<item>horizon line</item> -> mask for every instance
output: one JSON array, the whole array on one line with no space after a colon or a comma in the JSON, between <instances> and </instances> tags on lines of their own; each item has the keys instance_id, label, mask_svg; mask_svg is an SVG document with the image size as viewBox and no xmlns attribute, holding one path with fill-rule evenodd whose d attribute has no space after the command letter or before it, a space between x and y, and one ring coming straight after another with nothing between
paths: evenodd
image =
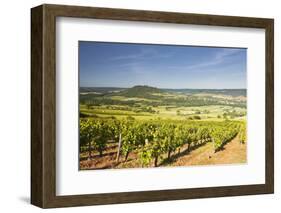
<instances>
[{"instance_id":1,"label":"horizon line","mask_svg":"<svg viewBox=\"0 0 281 213\"><path fill-rule=\"evenodd\" d=\"M179 89L177 90L182 89L194 89L195 91L195 89L199 90L197 89L208 90L240 90L244 89L247 90L247 88L168 88L160 87L145 85L137 85L129 87L112 86L79 86L79 88L120 88L127 89L132 88L138 86L144 86L151 87L159 89Z\"/></svg>"}]
</instances>

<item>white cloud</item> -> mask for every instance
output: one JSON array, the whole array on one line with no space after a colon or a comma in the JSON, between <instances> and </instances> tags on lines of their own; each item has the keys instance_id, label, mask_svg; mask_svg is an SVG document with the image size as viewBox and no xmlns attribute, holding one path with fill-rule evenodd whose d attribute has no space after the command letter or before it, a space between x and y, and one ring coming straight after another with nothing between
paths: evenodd
<instances>
[{"instance_id":1,"label":"white cloud","mask_svg":"<svg viewBox=\"0 0 281 213\"><path fill-rule=\"evenodd\" d=\"M162 53L155 49L156 48L149 47L145 47L140 49L140 52L133 54L127 55L129 54L123 55L121 55L111 58L111 60L126 60L130 59L141 60L148 59L163 58L167 58L171 57L174 53L172 52L166 53Z\"/></svg>"},{"instance_id":2,"label":"white cloud","mask_svg":"<svg viewBox=\"0 0 281 213\"><path fill-rule=\"evenodd\" d=\"M234 49L226 48L222 48L222 49L215 54L214 54L213 58L210 58L204 61L201 61L200 63L184 65L180 66L169 66L169 68L185 70L190 70L188 71L195 70L197 71L203 68L208 68L219 65L225 62L229 57L241 52L243 50L239 49Z\"/></svg>"}]
</instances>

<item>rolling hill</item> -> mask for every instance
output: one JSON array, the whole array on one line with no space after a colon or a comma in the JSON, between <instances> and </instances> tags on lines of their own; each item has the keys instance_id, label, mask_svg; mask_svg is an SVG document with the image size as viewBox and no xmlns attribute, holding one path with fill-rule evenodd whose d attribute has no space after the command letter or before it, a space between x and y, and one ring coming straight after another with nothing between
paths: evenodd
<instances>
[{"instance_id":1,"label":"rolling hill","mask_svg":"<svg viewBox=\"0 0 281 213\"><path fill-rule=\"evenodd\" d=\"M145 86L138 85L128 89L126 89L115 94L118 95L128 97L132 97L147 98L155 95L152 94L159 93L163 93L164 91L155 87Z\"/></svg>"}]
</instances>

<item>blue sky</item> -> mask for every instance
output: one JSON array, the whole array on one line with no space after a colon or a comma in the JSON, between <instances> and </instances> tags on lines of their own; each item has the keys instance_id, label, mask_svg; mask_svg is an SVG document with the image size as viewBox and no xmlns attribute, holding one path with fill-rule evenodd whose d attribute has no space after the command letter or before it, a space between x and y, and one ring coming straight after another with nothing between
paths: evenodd
<instances>
[{"instance_id":1,"label":"blue sky","mask_svg":"<svg viewBox=\"0 0 281 213\"><path fill-rule=\"evenodd\" d=\"M131 87L137 85L147 85L162 88L190 88L213 89L223 89L246 88L246 55L247 50L242 48L225 48L205 47L187 46L165 45L137 44L93 42L79 41L79 62L80 86L85 87Z\"/></svg>"}]
</instances>

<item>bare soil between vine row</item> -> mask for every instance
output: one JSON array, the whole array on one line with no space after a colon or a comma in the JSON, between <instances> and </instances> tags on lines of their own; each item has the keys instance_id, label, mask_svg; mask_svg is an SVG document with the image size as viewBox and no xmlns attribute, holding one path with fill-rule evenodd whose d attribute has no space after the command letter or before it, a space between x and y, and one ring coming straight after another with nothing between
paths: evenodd
<instances>
[{"instance_id":1,"label":"bare soil between vine row","mask_svg":"<svg viewBox=\"0 0 281 213\"><path fill-rule=\"evenodd\" d=\"M241 144L237 136L233 140L226 144L222 150L215 153L213 147L213 143L210 142L195 148L188 152L186 146L182 147L179 153L178 149L171 157L168 161L167 155L160 156L162 158L159 162L159 167L176 166L186 166L205 165L228 164L242 164L247 162L247 144ZM99 156L98 153L93 153L93 157L91 160L87 159L88 152L80 153L80 169L83 170L93 169L128 168L140 168L142 167L136 152L130 153L128 158L126 162L124 160L124 156L121 156L118 163L116 162L117 144L111 144L104 153L102 157ZM147 167L153 167L153 161L151 164Z\"/></svg>"}]
</instances>

